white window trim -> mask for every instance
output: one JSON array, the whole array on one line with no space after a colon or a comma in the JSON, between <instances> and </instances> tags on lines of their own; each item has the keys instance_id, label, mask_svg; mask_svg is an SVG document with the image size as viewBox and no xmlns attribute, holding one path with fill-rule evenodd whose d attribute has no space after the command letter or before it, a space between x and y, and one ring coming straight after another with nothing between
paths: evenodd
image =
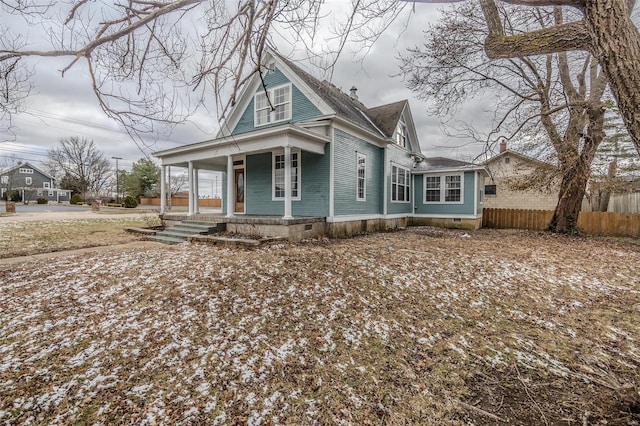
<instances>
[{"instance_id":1,"label":"white window trim","mask_svg":"<svg viewBox=\"0 0 640 426\"><path fill-rule=\"evenodd\" d=\"M32 177L25 177L25 185L32 185Z\"/></svg>"},{"instance_id":2,"label":"white window trim","mask_svg":"<svg viewBox=\"0 0 640 426\"><path fill-rule=\"evenodd\" d=\"M51 184L49 183L51 182L45 182L47 181L43 182L43 188L45 189L49 189Z\"/></svg>"},{"instance_id":3,"label":"white window trim","mask_svg":"<svg viewBox=\"0 0 640 426\"><path fill-rule=\"evenodd\" d=\"M8 184L9 180L9 176L8 175L4 175L0 177L0 183L4 184Z\"/></svg>"},{"instance_id":4,"label":"white window trim","mask_svg":"<svg viewBox=\"0 0 640 426\"><path fill-rule=\"evenodd\" d=\"M254 114L254 127L260 127L269 125L275 123L291 120L292 116L293 109L292 102L292 83L286 83L266 90L269 101L273 101L274 95L275 90L288 86L289 87L287 103L289 104L288 113L284 119L278 120L271 120L272 114L275 114L275 110L271 110L270 105L269 108L270 120L266 122L261 124L257 124L258 120L257 121L258 116L256 107L257 105L257 97L260 95L265 95L265 90L261 87L260 91L254 94L254 100L253 104ZM278 105L273 104L274 107Z\"/></svg>"},{"instance_id":5,"label":"white window trim","mask_svg":"<svg viewBox=\"0 0 640 426\"><path fill-rule=\"evenodd\" d=\"M27 168L20 168L19 171L19 173L24 174L33 174L33 169Z\"/></svg>"},{"instance_id":6,"label":"white window trim","mask_svg":"<svg viewBox=\"0 0 640 426\"><path fill-rule=\"evenodd\" d=\"M479 204L484 204L484 199L485 195L484 193L484 189L479 189Z\"/></svg>"},{"instance_id":7,"label":"white window trim","mask_svg":"<svg viewBox=\"0 0 640 426\"><path fill-rule=\"evenodd\" d=\"M361 153L356 153L356 201L366 202L367 174L367 158L365 154ZM364 172L363 187L363 197L359 197L359 190L360 178L358 173L359 171L359 165L360 159L364 159Z\"/></svg>"},{"instance_id":8,"label":"white window trim","mask_svg":"<svg viewBox=\"0 0 640 426\"><path fill-rule=\"evenodd\" d=\"M423 199L423 204L445 204L449 205L458 204L464 204L464 173L444 173L440 174L427 174L423 175L423 187L422 191ZM460 176L460 180L461 184L460 187L461 194L460 201L445 201L446 193L446 176ZM427 181L426 177L435 177L440 176L440 201L426 201L426 183Z\"/></svg>"},{"instance_id":9,"label":"white window trim","mask_svg":"<svg viewBox=\"0 0 640 426\"><path fill-rule=\"evenodd\" d=\"M390 171L390 202L393 203L403 204L407 204L411 203L412 196L411 195L411 174L409 168L400 165L392 162L391 164ZM393 167L397 167L397 168L406 172L405 177L405 184L408 188L409 199L402 201L397 200L393 200ZM408 180L406 179L408 175ZM396 192L397 195L397 189Z\"/></svg>"},{"instance_id":10,"label":"white window trim","mask_svg":"<svg viewBox=\"0 0 640 426\"><path fill-rule=\"evenodd\" d=\"M395 138L395 142L399 147L407 149L408 141L408 129L405 122L401 117L396 127ZM401 139L402 141L405 144L401 144ZM402 132L399 130L402 129Z\"/></svg>"},{"instance_id":11,"label":"white window trim","mask_svg":"<svg viewBox=\"0 0 640 426\"><path fill-rule=\"evenodd\" d=\"M298 191L298 195L295 197L291 197L291 201L300 201L301 199L302 186L301 177L302 172L301 169L301 150L293 148L291 150L291 158L293 161L293 154L297 154L298 162L298 172L297 177ZM276 156L280 155L284 155L284 150L272 151L272 201L284 201L286 197L276 197L275 194L276 189L275 182L275 166ZM294 183L292 179L292 188Z\"/></svg>"}]
</instances>

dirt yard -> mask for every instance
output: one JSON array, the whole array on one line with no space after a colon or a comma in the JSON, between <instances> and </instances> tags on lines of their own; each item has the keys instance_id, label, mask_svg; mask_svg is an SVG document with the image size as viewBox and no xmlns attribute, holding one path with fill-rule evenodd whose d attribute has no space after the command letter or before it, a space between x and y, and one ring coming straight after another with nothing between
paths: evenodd
<instances>
[{"instance_id":1,"label":"dirt yard","mask_svg":"<svg viewBox=\"0 0 640 426\"><path fill-rule=\"evenodd\" d=\"M51 259L15 265L0 272L0 422L8 424L271 424L580 425L640 425L640 246L629 243L522 232L485 230L472 233L417 227L405 231L338 240L322 240L270 246L251 251L188 244Z\"/></svg>"}]
</instances>

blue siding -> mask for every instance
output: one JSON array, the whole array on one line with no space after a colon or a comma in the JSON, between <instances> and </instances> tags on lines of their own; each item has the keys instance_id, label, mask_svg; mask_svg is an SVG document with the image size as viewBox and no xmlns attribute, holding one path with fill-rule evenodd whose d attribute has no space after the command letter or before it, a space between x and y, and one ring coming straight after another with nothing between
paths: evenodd
<instances>
[{"instance_id":1,"label":"blue siding","mask_svg":"<svg viewBox=\"0 0 640 426\"><path fill-rule=\"evenodd\" d=\"M408 202L392 202L391 179L392 166L393 164L402 166L406 168L410 171L413 163L409 152L401 148L391 144L388 148L388 157L387 161L388 175L386 176L387 194L387 214L408 214L412 213L412 205L411 200ZM413 190L410 191L410 196L413 195Z\"/></svg>"},{"instance_id":2,"label":"blue siding","mask_svg":"<svg viewBox=\"0 0 640 426\"><path fill-rule=\"evenodd\" d=\"M291 123L308 120L320 116L321 112L317 108L295 85L292 85L292 119L289 121L283 121L258 127L259 129L271 127L287 123ZM254 100L252 96L252 99L233 130L232 134L238 134L248 132L256 129L254 126ZM277 67L275 72L265 75L264 80L267 88L273 87L288 83L290 81ZM254 94L264 90L261 85Z\"/></svg>"},{"instance_id":3,"label":"blue siding","mask_svg":"<svg viewBox=\"0 0 640 426\"><path fill-rule=\"evenodd\" d=\"M384 155L383 150L341 130L334 130L335 155L334 166L334 184L335 190L334 215L377 214L382 214L383 186L383 163ZM357 183L357 173L356 164L357 152L366 155L366 201L357 201L356 187Z\"/></svg>"},{"instance_id":4,"label":"blue siding","mask_svg":"<svg viewBox=\"0 0 640 426\"><path fill-rule=\"evenodd\" d=\"M475 215L474 197L475 189L475 172L464 172L464 186L463 193L464 195L463 204L424 204L424 192L423 177L430 174L420 175L415 175L415 185L414 189L415 203L415 214L432 214L455 215Z\"/></svg>"},{"instance_id":5,"label":"blue siding","mask_svg":"<svg viewBox=\"0 0 640 426\"><path fill-rule=\"evenodd\" d=\"M292 200L292 216L328 216L329 206L329 145L325 145L325 155L319 155L303 151L301 153L301 200ZM272 152L246 156L246 213L250 215L273 215L280 216L284 215L284 200L272 201Z\"/></svg>"}]
</instances>

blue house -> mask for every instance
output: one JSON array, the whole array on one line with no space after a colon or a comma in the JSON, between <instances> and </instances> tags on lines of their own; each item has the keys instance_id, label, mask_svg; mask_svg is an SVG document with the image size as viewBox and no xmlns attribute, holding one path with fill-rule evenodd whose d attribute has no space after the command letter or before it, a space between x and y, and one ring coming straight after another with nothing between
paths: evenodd
<instances>
[{"instance_id":1,"label":"blue house","mask_svg":"<svg viewBox=\"0 0 640 426\"><path fill-rule=\"evenodd\" d=\"M189 168L189 216L197 216L198 170L221 171L226 190L221 204L228 230L230 224L273 225L304 225L302 236L315 233L339 235L362 231L403 227L414 223L477 227L481 224L484 169L480 166L453 160L424 158L409 105L406 100L370 108L359 102L355 86L348 95L327 81L320 81L287 59L271 51L265 57L261 75L255 75L245 86L234 108L215 139L169 149L153 154L161 160L161 192L165 194L165 170L168 165ZM160 211L165 212L164 196Z\"/></svg>"}]
</instances>

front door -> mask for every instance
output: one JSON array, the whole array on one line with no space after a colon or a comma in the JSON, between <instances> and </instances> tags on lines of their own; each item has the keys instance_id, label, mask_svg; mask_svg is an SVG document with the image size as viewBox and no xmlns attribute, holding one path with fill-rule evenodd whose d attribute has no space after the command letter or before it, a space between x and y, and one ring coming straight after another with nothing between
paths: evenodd
<instances>
[{"instance_id":1,"label":"front door","mask_svg":"<svg viewBox=\"0 0 640 426\"><path fill-rule=\"evenodd\" d=\"M235 169L235 208L234 213L244 213L244 202L245 184L244 169Z\"/></svg>"}]
</instances>

